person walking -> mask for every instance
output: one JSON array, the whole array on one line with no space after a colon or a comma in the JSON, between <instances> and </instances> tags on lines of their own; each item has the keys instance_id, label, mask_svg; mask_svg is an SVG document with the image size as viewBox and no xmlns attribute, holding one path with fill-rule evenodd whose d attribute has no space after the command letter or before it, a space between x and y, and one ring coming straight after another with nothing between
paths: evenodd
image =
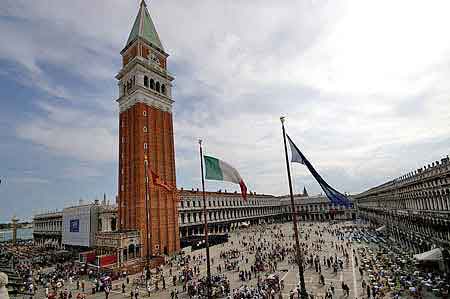
<instances>
[{"instance_id":1,"label":"person walking","mask_svg":"<svg viewBox=\"0 0 450 299\"><path fill-rule=\"evenodd\" d=\"M323 274L320 274L320 283L321 285L325 285L325 281L324 276Z\"/></svg>"},{"instance_id":2,"label":"person walking","mask_svg":"<svg viewBox=\"0 0 450 299\"><path fill-rule=\"evenodd\" d=\"M149 282L147 285L147 290L149 298L151 294L151 287Z\"/></svg>"},{"instance_id":3,"label":"person walking","mask_svg":"<svg viewBox=\"0 0 450 299\"><path fill-rule=\"evenodd\" d=\"M344 289L346 297L350 296L349 295L350 290L347 284L344 284Z\"/></svg>"}]
</instances>

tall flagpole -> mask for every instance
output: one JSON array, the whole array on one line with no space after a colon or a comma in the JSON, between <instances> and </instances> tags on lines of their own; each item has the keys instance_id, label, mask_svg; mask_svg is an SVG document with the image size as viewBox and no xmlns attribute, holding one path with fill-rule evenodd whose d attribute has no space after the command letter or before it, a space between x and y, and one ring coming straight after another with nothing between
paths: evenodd
<instances>
[{"instance_id":1,"label":"tall flagpole","mask_svg":"<svg viewBox=\"0 0 450 299\"><path fill-rule=\"evenodd\" d=\"M149 197L149 189L148 168L148 160L147 155L145 155L144 162L145 184L145 201L146 223L146 270L150 272L149 264L150 266L151 245L150 247L149 237L150 233L149 228L149 211L148 207ZM147 272L146 276L146 280L147 282L147 277L149 277L149 272Z\"/></svg>"},{"instance_id":2,"label":"tall flagpole","mask_svg":"<svg viewBox=\"0 0 450 299\"><path fill-rule=\"evenodd\" d=\"M210 299L211 297L211 281L210 260L209 244L208 231L207 213L206 204L206 198L205 189L203 159L202 145L202 141L200 138L199 141L200 158L201 166L201 173L202 185L203 207L204 223L205 245L206 249L207 267L207 298Z\"/></svg>"},{"instance_id":3,"label":"tall flagpole","mask_svg":"<svg viewBox=\"0 0 450 299\"><path fill-rule=\"evenodd\" d=\"M297 211L295 207L293 191L288 155L285 129L284 125L285 117L280 117L282 125L283 138L284 142L285 155L287 171L289 185L291 205L292 217L295 238L296 246L296 258L299 270L300 284L301 289L300 292L300 298L304 299L308 299L308 295L306 291L304 277L303 260L303 256L302 251L300 247L298 232L297 221Z\"/></svg>"}]
</instances>

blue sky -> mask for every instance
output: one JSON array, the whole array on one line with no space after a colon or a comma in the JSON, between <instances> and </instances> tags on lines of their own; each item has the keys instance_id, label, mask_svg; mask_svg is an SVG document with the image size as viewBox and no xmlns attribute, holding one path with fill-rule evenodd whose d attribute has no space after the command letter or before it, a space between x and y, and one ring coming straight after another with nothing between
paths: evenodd
<instances>
[{"instance_id":1,"label":"blue sky","mask_svg":"<svg viewBox=\"0 0 450 299\"><path fill-rule=\"evenodd\" d=\"M175 76L173 93L176 158L178 187L200 187L198 164L197 137L203 137L206 152L224 159L238 168L252 191L280 195L288 192L283 161L279 116L286 115L288 131L299 147L331 185L342 192L359 192L448 155L450 146L450 84L450 38L446 31L450 25L446 13L450 8L447 1L436 1L433 7L424 2L396 1L267 1L190 1L154 0L147 4L169 58L169 69ZM37 1L5 0L0 8L0 105L0 178L0 221L7 221L14 214L25 220L38 211L60 209L81 199L93 200L106 194L113 201L117 188L117 86L114 76L120 68L120 55L138 10L139 1ZM294 165L293 169L297 192L305 185L312 195L321 191L302 165ZM238 189L232 185L207 182L208 189Z\"/></svg>"}]
</instances>

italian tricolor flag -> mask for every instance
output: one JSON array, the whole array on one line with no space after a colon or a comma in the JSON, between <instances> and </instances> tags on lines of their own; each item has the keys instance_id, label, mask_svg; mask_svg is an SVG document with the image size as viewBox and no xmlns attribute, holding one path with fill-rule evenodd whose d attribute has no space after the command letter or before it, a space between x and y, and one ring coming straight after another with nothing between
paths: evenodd
<instances>
[{"instance_id":1,"label":"italian tricolor flag","mask_svg":"<svg viewBox=\"0 0 450 299\"><path fill-rule=\"evenodd\" d=\"M214 157L204 155L205 167L205 179L211 180L226 181L238 184L240 185L242 196L245 201L247 197L247 188L243 180L237 170L227 163Z\"/></svg>"}]
</instances>

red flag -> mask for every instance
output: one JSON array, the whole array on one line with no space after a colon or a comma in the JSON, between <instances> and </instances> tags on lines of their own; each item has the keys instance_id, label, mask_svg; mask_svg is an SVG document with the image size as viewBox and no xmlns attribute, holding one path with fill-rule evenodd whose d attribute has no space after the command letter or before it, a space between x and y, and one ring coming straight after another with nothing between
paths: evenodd
<instances>
[{"instance_id":1,"label":"red flag","mask_svg":"<svg viewBox=\"0 0 450 299\"><path fill-rule=\"evenodd\" d=\"M247 200L247 188L243 180L241 179L239 183L241 189L241 193L244 200Z\"/></svg>"},{"instance_id":2,"label":"red flag","mask_svg":"<svg viewBox=\"0 0 450 299\"><path fill-rule=\"evenodd\" d=\"M152 180L154 185L162 187L168 191L171 191L171 187L167 184L163 182L157 174L152 171L151 170Z\"/></svg>"}]
</instances>

